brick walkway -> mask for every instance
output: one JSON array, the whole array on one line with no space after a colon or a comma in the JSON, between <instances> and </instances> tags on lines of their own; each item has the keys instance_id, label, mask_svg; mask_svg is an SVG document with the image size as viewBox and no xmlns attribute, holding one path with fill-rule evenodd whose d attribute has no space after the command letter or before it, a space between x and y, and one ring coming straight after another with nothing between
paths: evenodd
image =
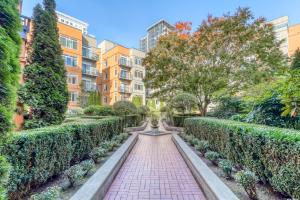
<instances>
[{"instance_id":1,"label":"brick walkway","mask_svg":"<svg viewBox=\"0 0 300 200\"><path fill-rule=\"evenodd\" d=\"M105 200L134 199L172 199L205 200L204 196L186 164L171 139L171 135L160 136L156 137L152 136L139 135L139 139L120 171L116 177L105 198Z\"/></svg>"}]
</instances>

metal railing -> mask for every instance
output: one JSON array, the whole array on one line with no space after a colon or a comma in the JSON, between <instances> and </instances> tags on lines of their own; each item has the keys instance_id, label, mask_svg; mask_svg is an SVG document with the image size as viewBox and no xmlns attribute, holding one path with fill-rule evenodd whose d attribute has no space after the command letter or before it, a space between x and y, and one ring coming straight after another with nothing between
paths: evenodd
<instances>
[{"instance_id":1,"label":"metal railing","mask_svg":"<svg viewBox=\"0 0 300 200\"><path fill-rule=\"evenodd\" d=\"M98 76L98 72L97 68L91 67L87 67L89 68L84 68L82 69L82 73L86 75L97 76Z\"/></svg>"}]
</instances>

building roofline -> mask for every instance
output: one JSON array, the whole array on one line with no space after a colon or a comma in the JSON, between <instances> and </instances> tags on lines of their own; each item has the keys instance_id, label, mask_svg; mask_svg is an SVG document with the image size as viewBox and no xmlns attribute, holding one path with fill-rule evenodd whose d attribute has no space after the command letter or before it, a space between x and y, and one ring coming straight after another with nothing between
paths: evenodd
<instances>
[{"instance_id":1,"label":"building roofline","mask_svg":"<svg viewBox=\"0 0 300 200\"><path fill-rule=\"evenodd\" d=\"M285 15L283 16L277 17L267 21L269 23L275 20L285 17L287 17L289 21L289 16Z\"/></svg>"},{"instance_id":2,"label":"building roofline","mask_svg":"<svg viewBox=\"0 0 300 200\"><path fill-rule=\"evenodd\" d=\"M87 26L88 28L89 24L83 21L69 15L56 10L56 13L62 15L71 19L78 22L83 24Z\"/></svg>"},{"instance_id":3,"label":"building roofline","mask_svg":"<svg viewBox=\"0 0 300 200\"><path fill-rule=\"evenodd\" d=\"M170 26L176 28L174 26L169 23L164 19L160 19L159 21L153 24L147 28L147 31L156 25L162 22L164 22Z\"/></svg>"}]
</instances>

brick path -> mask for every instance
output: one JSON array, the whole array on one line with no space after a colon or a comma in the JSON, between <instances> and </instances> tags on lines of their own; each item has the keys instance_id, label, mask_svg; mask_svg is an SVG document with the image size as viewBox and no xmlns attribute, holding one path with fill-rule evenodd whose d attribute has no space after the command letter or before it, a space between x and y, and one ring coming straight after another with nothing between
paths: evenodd
<instances>
[{"instance_id":1,"label":"brick path","mask_svg":"<svg viewBox=\"0 0 300 200\"><path fill-rule=\"evenodd\" d=\"M205 200L204 196L186 164L171 139L171 135L160 136L156 137L152 136L139 135L139 139L132 151L119 172L105 197L105 200L138 199L172 199Z\"/></svg>"}]
</instances>

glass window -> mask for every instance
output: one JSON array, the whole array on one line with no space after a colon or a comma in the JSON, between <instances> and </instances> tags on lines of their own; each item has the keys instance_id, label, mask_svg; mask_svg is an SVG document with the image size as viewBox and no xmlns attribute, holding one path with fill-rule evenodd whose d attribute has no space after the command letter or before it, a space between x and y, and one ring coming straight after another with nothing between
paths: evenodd
<instances>
[{"instance_id":1,"label":"glass window","mask_svg":"<svg viewBox=\"0 0 300 200\"><path fill-rule=\"evenodd\" d=\"M77 57L75 57L67 55L63 55L63 57L65 65L75 67L77 67L77 63L78 65L77 61Z\"/></svg>"},{"instance_id":2,"label":"glass window","mask_svg":"<svg viewBox=\"0 0 300 200\"><path fill-rule=\"evenodd\" d=\"M142 91L143 89L143 85L139 84L135 84L134 88L136 89L134 90L138 90Z\"/></svg>"},{"instance_id":3,"label":"glass window","mask_svg":"<svg viewBox=\"0 0 300 200\"><path fill-rule=\"evenodd\" d=\"M78 76L73 74L69 74L68 77L68 84L78 84Z\"/></svg>"},{"instance_id":4,"label":"glass window","mask_svg":"<svg viewBox=\"0 0 300 200\"><path fill-rule=\"evenodd\" d=\"M77 102L78 98L78 92L70 92L70 101L73 102Z\"/></svg>"},{"instance_id":5,"label":"glass window","mask_svg":"<svg viewBox=\"0 0 300 200\"><path fill-rule=\"evenodd\" d=\"M64 47L71 49L75 49L76 50L78 45L77 44L77 40L72 39L67 37L61 36L60 37L60 44Z\"/></svg>"}]
</instances>

